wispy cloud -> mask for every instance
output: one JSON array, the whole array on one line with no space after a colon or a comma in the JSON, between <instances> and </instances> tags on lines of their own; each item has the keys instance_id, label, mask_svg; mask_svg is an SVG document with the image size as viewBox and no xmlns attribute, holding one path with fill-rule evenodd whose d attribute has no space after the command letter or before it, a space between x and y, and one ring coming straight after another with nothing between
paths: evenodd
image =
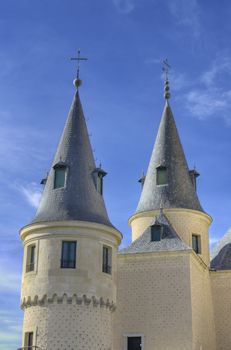
<instances>
[{"instance_id":1,"label":"wispy cloud","mask_svg":"<svg viewBox=\"0 0 231 350\"><path fill-rule=\"evenodd\" d=\"M134 1L132 0L113 0L113 2L118 12L126 14L131 13L134 9L135 8Z\"/></svg>"},{"instance_id":2,"label":"wispy cloud","mask_svg":"<svg viewBox=\"0 0 231 350\"><path fill-rule=\"evenodd\" d=\"M169 10L175 19L178 26L183 26L189 28L193 36L193 37L198 38L200 35L200 29L199 12L200 14L199 7L197 1L198 0L169 0L168 3Z\"/></svg>"},{"instance_id":3,"label":"wispy cloud","mask_svg":"<svg viewBox=\"0 0 231 350\"><path fill-rule=\"evenodd\" d=\"M38 207L41 196L41 187L36 183L33 182L25 186L20 186L19 190L23 195L27 201L31 206L36 208Z\"/></svg>"},{"instance_id":4,"label":"wispy cloud","mask_svg":"<svg viewBox=\"0 0 231 350\"><path fill-rule=\"evenodd\" d=\"M231 70L231 59L227 56L222 56L216 58L212 63L209 69L205 71L196 79L192 82L193 88L187 92L184 96L185 106L188 111L194 116L202 120L216 116L217 117L223 118L228 125L231 125L231 116L230 112L231 100L231 90L227 84L227 76L230 80Z\"/></svg>"}]
</instances>

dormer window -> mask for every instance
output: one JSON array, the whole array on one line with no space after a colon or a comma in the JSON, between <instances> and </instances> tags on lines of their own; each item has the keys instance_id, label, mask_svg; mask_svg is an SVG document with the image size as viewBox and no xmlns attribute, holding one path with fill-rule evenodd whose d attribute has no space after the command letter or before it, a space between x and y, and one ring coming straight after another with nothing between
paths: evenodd
<instances>
[{"instance_id":1,"label":"dormer window","mask_svg":"<svg viewBox=\"0 0 231 350\"><path fill-rule=\"evenodd\" d=\"M65 163L60 161L53 167L54 169L54 189L61 188L65 187L66 177L66 172L67 168Z\"/></svg>"},{"instance_id":2,"label":"dormer window","mask_svg":"<svg viewBox=\"0 0 231 350\"><path fill-rule=\"evenodd\" d=\"M100 167L98 168L96 168L93 173L94 178L95 182L95 184L97 192L101 194L102 196L103 194L103 177L107 175L107 173Z\"/></svg>"},{"instance_id":3,"label":"dormer window","mask_svg":"<svg viewBox=\"0 0 231 350\"><path fill-rule=\"evenodd\" d=\"M161 239L162 230L162 226L158 224L155 224L151 226L151 241L160 241Z\"/></svg>"},{"instance_id":4,"label":"dormer window","mask_svg":"<svg viewBox=\"0 0 231 350\"><path fill-rule=\"evenodd\" d=\"M156 168L156 184L159 185L167 185L168 183L167 172L167 168L164 166L160 166Z\"/></svg>"}]
</instances>

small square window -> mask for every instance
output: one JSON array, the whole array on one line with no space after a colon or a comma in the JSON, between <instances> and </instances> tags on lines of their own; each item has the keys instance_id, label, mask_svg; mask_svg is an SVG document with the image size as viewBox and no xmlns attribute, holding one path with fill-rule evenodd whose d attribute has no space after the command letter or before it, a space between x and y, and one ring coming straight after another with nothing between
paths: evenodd
<instances>
[{"instance_id":1,"label":"small square window","mask_svg":"<svg viewBox=\"0 0 231 350\"><path fill-rule=\"evenodd\" d=\"M103 250L102 255L103 253L102 260L102 272L109 274L113 273L112 272L112 249L111 247L103 246Z\"/></svg>"},{"instance_id":2,"label":"small square window","mask_svg":"<svg viewBox=\"0 0 231 350\"><path fill-rule=\"evenodd\" d=\"M156 168L156 181L157 185L166 185L168 183L167 174L167 168L163 166L160 166Z\"/></svg>"},{"instance_id":3,"label":"small square window","mask_svg":"<svg viewBox=\"0 0 231 350\"><path fill-rule=\"evenodd\" d=\"M76 266L76 241L63 241L62 244L62 249L61 264L61 268L75 268Z\"/></svg>"},{"instance_id":4,"label":"small square window","mask_svg":"<svg viewBox=\"0 0 231 350\"><path fill-rule=\"evenodd\" d=\"M192 247L194 251L198 254L201 254L201 236L199 235L193 234L192 237Z\"/></svg>"},{"instance_id":5,"label":"small square window","mask_svg":"<svg viewBox=\"0 0 231 350\"><path fill-rule=\"evenodd\" d=\"M160 225L154 224L156 225L152 225L151 228L151 241L159 241L161 240L162 226Z\"/></svg>"},{"instance_id":6,"label":"small square window","mask_svg":"<svg viewBox=\"0 0 231 350\"><path fill-rule=\"evenodd\" d=\"M27 247L27 251L26 264L26 272L29 272L34 271L35 267L35 253L36 247L35 245L31 245Z\"/></svg>"}]
</instances>

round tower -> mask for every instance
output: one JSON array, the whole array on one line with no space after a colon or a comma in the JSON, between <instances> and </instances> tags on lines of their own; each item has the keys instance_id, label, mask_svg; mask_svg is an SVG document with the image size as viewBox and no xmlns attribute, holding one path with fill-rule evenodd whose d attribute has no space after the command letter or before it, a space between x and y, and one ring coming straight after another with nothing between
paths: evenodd
<instances>
[{"instance_id":1,"label":"round tower","mask_svg":"<svg viewBox=\"0 0 231 350\"><path fill-rule=\"evenodd\" d=\"M151 156L146 176L142 176L142 191L136 212L130 217L129 222L132 228L132 241L136 240L151 224L155 216L162 210L180 237L188 246L192 247L208 266L209 264L209 246L208 229L212 220L210 216L204 212L199 201L196 190L196 179L199 175L196 170L189 170L172 112L169 104L170 94L169 82L166 76L164 95L166 101L153 150Z\"/></svg>"},{"instance_id":2,"label":"round tower","mask_svg":"<svg viewBox=\"0 0 231 350\"><path fill-rule=\"evenodd\" d=\"M77 88L73 101L53 163L46 179L42 181L44 185L41 201L34 220L28 225L22 228L20 233L24 246L24 256L22 280L21 303L24 312L23 335L22 345L23 349L54 350L79 350L90 349L107 350L112 349L112 314L116 306L116 284L117 250L121 240L121 234L111 223L108 217L103 198L103 178L106 174L105 170L96 167L78 91L79 84L74 84Z\"/></svg>"}]
</instances>

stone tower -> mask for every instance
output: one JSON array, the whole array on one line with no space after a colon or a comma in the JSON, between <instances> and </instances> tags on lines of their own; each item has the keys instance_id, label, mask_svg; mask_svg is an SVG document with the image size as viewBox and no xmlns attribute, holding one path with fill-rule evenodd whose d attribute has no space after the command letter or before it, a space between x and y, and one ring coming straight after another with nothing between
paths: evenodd
<instances>
[{"instance_id":1,"label":"stone tower","mask_svg":"<svg viewBox=\"0 0 231 350\"><path fill-rule=\"evenodd\" d=\"M24 312L23 335L22 346L40 350L87 350L91 349L106 350L112 349L112 314L115 308L116 296L117 251L121 238L120 232L114 228L108 217L103 198L103 177L107 174L100 167L96 167L90 143L86 124L77 86L77 88L56 154L47 178L43 180L44 188L38 210L32 222L21 229L20 233L24 246L24 255L21 298Z\"/></svg>"},{"instance_id":2,"label":"stone tower","mask_svg":"<svg viewBox=\"0 0 231 350\"><path fill-rule=\"evenodd\" d=\"M167 79L165 85L165 104L146 176L143 175L140 181L143 186L139 202L135 212L129 220L132 230L132 244L120 251L118 255L118 273L117 306L115 316L116 332L114 336L114 349L137 350L215 350L215 329L210 278L208 234L208 229L211 222L211 217L205 213L200 204L196 190L196 178L199 174L194 170L189 170L169 102L169 84Z\"/></svg>"},{"instance_id":3,"label":"stone tower","mask_svg":"<svg viewBox=\"0 0 231 350\"><path fill-rule=\"evenodd\" d=\"M167 79L165 83L165 98L166 100L158 132L145 179L143 176L143 186L141 196L136 210L129 221L132 228L132 241L136 240L147 227L149 227L154 217L162 207L165 213L183 241L189 246L198 245L198 253L205 263L209 266L209 249L208 228L211 223L211 217L204 212L199 201L196 190L196 177L200 175L195 170L189 170L169 102L169 83Z\"/></svg>"}]
</instances>

